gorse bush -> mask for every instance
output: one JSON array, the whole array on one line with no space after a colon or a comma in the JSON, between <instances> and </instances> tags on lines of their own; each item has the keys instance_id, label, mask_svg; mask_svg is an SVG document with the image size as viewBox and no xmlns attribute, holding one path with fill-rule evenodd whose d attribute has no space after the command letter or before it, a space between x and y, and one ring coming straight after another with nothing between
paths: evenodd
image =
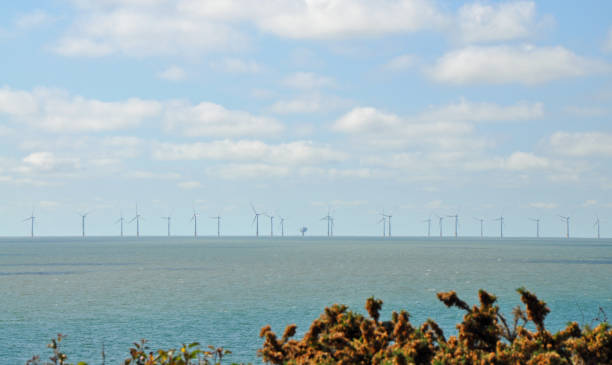
<instances>
[{"instance_id":1,"label":"gorse bush","mask_svg":"<svg viewBox=\"0 0 612 365\"><path fill-rule=\"evenodd\" d=\"M512 311L512 318L508 319L500 313L496 297L483 290L479 291L479 305L470 306L458 297L455 291L438 293L437 298L449 307L455 307L465 312L461 323L456 326L459 333L447 338L437 323L429 319L416 328L410 321L410 315L407 311L393 312L390 321L380 321L380 312L383 302L372 297L367 300L365 306L369 318L349 310L347 306L336 304L325 309L323 314L313 322L301 340L295 339L297 325L288 325L280 339L267 325L261 329L260 336L265 341L258 353L264 362L274 364L382 364L396 365L411 364L460 365L481 364L512 365L555 365L570 364L579 365L612 364L612 330L602 309L596 320L601 323L594 327L586 325L582 328L575 322L569 323L565 329L553 334L545 328L544 321L550 311L546 304L524 288L519 288L518 292L524 307L518 306ZM221 364L224 357L231 351L214 347L201 348L198 343L184 344L178 349L150 351L144 339L129 350L129 357L124 361L124 365L204 365ZM47 346L54 351L48 362L42 362L37 355L28 361L26 365L68 365L66 354L61 351L60 344L65 336L60 335ZM76 365L87 365L83 361Z\"/></svg>"},{"instance_id":2,"label":"gorse bush","mask_svg":"<svg viewBox=\"0 0 612 365\"><path fill-rule=\"evenodd\" d=\"M479 305L470 306L458 297L454 291L436 294L447 307L455 307L465 311L462 322L457 325L458 334L447 339L437 323L429 319L419 327L412 326L407 311L393 312L390 321L379 321L382 300L369 298L365 305L369 318L351 311L346 306L337 304L325 309L324 313L312 323L309 329L301 340L292 339L296 332L296 325L289 325L280 340L268 325L262 328L260 335L265 341L258 354L266 362L274 364L446 364L490 364L507 365L526 364L530 365L561 364L612 364L612 330L605 320L595 327L585 326L581 329L576 322L569 323L565 329L554 334L545 329L544 320L550 311L546 304L524 288L518 291L525 308L517 307L512 311L512 320L508 321L499 311L495 297L483 290L479 291ZM530 321L536 331L528 330L526 326Z\"/></svg>"}]
</instances>

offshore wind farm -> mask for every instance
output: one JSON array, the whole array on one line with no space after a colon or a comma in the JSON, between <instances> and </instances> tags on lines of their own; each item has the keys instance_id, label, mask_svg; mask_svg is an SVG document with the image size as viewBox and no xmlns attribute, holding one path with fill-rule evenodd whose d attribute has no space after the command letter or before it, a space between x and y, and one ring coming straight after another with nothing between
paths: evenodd
<instances>
[{"instance_id":1,"label":"offshore wind farm","mask_svg":"<svg viewBox=\"0 0 612 365\"><path fill-rule=\"evenodd\" d=\"M576 1L496 0L58 0L0 1L0 365L52 363L96 364L187 363L249 363L454 363L469 359L475 363L604 363L611 358L609 317L612 313L612 2L608 0Z\"/></svg>"}]
</instances>

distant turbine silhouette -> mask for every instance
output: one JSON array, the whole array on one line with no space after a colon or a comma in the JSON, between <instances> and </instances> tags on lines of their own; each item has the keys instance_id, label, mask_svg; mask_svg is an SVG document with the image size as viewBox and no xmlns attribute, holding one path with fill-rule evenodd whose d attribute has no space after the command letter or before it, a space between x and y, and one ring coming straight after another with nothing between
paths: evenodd
<instances>
[{"instance_id":1,"label":"distant turbine silhouette","mask_svg":"<svg viewBox=\"0 0 612 365\"><path fill-rule=\"evenodd\" d=\"M570 217L568 216L563 216L559 215L560 218L565 221L566 225L566 238L569 239L570 235Z\"/></svg>"},{"instance_id":2,"label":"distant turbine silhouette","mask_svg":"<svg viewBox=\"0 0 612 365\"><path fill-rule=\"evenodd\" d=\"M383 212L382 215L381 213L382 217L378 222L378 224L382 223L383 228L382 235L384 237L386 237L386 217Z\"/></svg>"},{"instance_id":3,"label":"distant turbine silhouette","mask_svg":"<svg viewBox=\"0 0 612 365\"><path fill-rule=\"evenodd\" d=\"M171 235L171 218L173 218L169 215L170 216L165 216L160 218L163 219L167 221L167 236L170 237Z\"/></svg>"},{"instance_id":4,"label":"distant turbine silhouette","mask_svg":"<svg viewBox=\"0 0 612 365\"><path fill-rule=\"evenodd\" d=\"M455 218L455 224L454 235L456 239L458 236L458 215L456 214L454 215L447 215L447 217L451 218Z\"/></svg>"},{"instance_id":5,"label":"distant turbine silhouette","mask_svg":"<svg viewBox=\"0 0 612 365\"><path fill-rule=\"evenodd\" d=\"M596 231L598 241L600 238L600 220L598 216L597 216L594 224L594 228L596 225Z\"/></svg>"},{"instance_id":6,"label":"distant turbine silhouette","mask_svg":"<svg viewBox=\"0 0 612 365\"><path fill-rule=\"evenodd\" d=\"M482 218L478 218L474 217L474 219L480 222L480 237L483 238L483 225L484 219Z\"/></svg>"},{"instance_id":7,"label":"distant turbine silhouette","mask_svg":"<svg viewBox=\"0 0 612 365\"><path fill-rule=\"evenodd\" d=\"M32 209L32 213L31 216L23 220L23 222L30 221L31 225L30 224L31 231L30 229L31 237L32 238L34 238L34 222L36 218L34 215L34 211Z\"/></svg>"},{"instance_id":8,"label":"distant turbine silhouette","mask_svg":"<svg viewBox=\"0 0 612 365\"><path fill-rule=\"evenodd\" d=\"M388 228L388 236L391 237L391 223L392 215L388 214L385 214L383 209L383 211L382 215L387 218Z\"/></svg>"},{"instance_id":9,"label":"distant turbine silhouette","mask_svg":"<svg viewBox=\"0 0 612 365\"><path fill-rule=\"evenodd\" d=\"M441 239L443 236L443 217L439 216L438 215L439 223L439 233Z\"/></svg>"},{"instance_id":10,"label":"distant turbine silhouette","mask_svg":"<svg viewBox=\"0 0 612 365\"><path fill-rule=\"evenodd\" d=\"M209 217L212 219L216 219L217 221L217 236L220 237L220 225L221 217L219 216L215 216L217 217Z\"/></svg>"},{"instance_id":11,"label":"distant turbine silhouette","mask_svg":"<svg viewBox=\"0 0 612 365\"><path fill-rule=\"evenodd\" d=\"M256 237L260 236L259 235L259 216L266 213L264 213L258 212L253 205L254 204L251 204L251 208L252 208L254 214L254 218L252 224L255 223L256 225Z\"/></svg>"},{"instance_id":12,"label":"distant turbine silhouette","mask_svg":"<svg viewBox=\"0 0 612 365\"><path fill-rule=\"evenodd\" d=\"M273 224L274 216L270 215L264 213L264 215L270 218L270 236L273 237Z\"/></svg>"},{"instance_id":13,"label":"distant turbine silhouette","mask_svg":"<svg viewBox=\"0 0 612 365\"><path fill-rule=\"evenodd\" d=\"M494 219L494 221L499 221L500 223L500 238L501 238L505 237L503 235L504 217L503 216L499 216L501 217Z\"/></svg>"},{"instance_id":14,"label":"distant turbine silhouette","mask_svg":"<svg viewBox=\"0 0 612 365\"><path fill-rule=\"evenodd\" d=\"M429 219L423 220L423 222L427 222L428 224L427 233L427 237L430 238L431 236L431 224L432 220L431 218L427 218Z\"/></svg>"},{"instance_id":15,"label":"distant turbine silhouette","mask_svg":"<svg viewBox=\"0 0 612 365\"><path fill-rule=\"evenodd\" d=\"M125 218L123 216L122 212L120 212L120 217L115 223L115 224L120 223L120 237L123 237L124 235L124 224Z\"/></svg>"},{"instance_id":16,"label":"distant turbine silhouette","mask_svg":"<svg viewBox=\"0 0 612 365\"><path fill-rule=\"evenodd\" d=\"M81 216L82 224L82 236L84 239L85 235L85 223L86 217L92 212L86 212L84 213L80 213L79 215Z\"/></svg>"},{"instance_id":17,"label":"distant turbine silhouette","mask_svg":"<svg viewBox=\"0 0 612 365\"><path fill-rule=\"evenodd\" d=\"M327 236L329 237L333 236L333 224L334 218L330 215L330 211L328 208L328 214L320 219L323 220L327 220Z\"/></svg>"},{"instance_id":18,"label":"distant turbine silhouette","mask_svg":"<svg viewBox=\"0 0 612 365\"><path fill-rule=\"evenodd\" d=\"M136 237L139 237L140 233L140 226L139 224L141 219L143 219L141 215L139 214L138 210L138 206L136 203L136 212L135 216L127 223L131 223L135 221L136 221Z\"/></svg>"},{"instance_id":19,"label":"distant turbine silhouette","mask_svg":"<svg viewBox=\"0 0 612 365\"><path fill-rule=\"evenodd\" d=\"M528 218L532 221L536 222L536 238L540 238L540 223L541 219L539 218Z\"/></svg>"},{"instance_id":20,"label":"distant turbine silhouette","mask_svg":"<svg viewBox=\"0 0 612 365\"><path fill-rule=\"evenodd\" d=\"M308 229L307 227L302 227L300 230L301 235L304 236Z\"/></svg>"},{"instance_id":21,"label":"distant turbine silhouette","mask_svg":"<svg viewBox=\"0 0 612 365\"><path fill-rule=\"evenodd\" d=\"M190 220L194 222L194 238L196 238L198 237L197 230L197 219L199 215L199 213L196 213L195 209L193 210L193 214Z\"/></svg>"},{"instance_id":22,"label":"distant turbine silhouette","mask_svg":"<svg viewBox=\"0 0 612 365\"><path fill-rule=\"evenodd\" d=\"M279 217L278 217L280 221L281 229L281 236L284 237L284 221L287 219L279 215Z\"/></svg>"}]
</instances>

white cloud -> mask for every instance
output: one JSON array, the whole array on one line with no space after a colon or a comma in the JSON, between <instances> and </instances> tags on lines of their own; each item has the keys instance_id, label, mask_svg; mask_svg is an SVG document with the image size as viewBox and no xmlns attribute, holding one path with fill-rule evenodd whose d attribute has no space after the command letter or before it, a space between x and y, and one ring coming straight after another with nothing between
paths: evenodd
<instances>
[{"instance_id":1,"label":"white cloud","mask_svg":"<svg viewBox=\"0 0 612 365\"><path fill-rule=\"evenodd\" d=\"M229 73L235 73L252 74L260 72L262 68L256 61L252 60L245 60L237 58L226 58L222 60L210 63L213 69Z\"/></svg>"},{"instance_id":2,"label":"white cloud","mask_svg":"<svg viewBox=\"0 0 612 365\"><path fill-rule=\"evenodd\" d=\"M333 86L335 82L331 78L319 75L309 72L297 72L285 78L283 82L286 86L299 89L314 89Z\"/></svg>"},{"instance_id":3,"label":"white cloud","mask_svg":"<svg viewBox=\"0 0 612 365\"><path fill-rule=\"evenodd\" d=\"M180 81L185 79L187 75L185 71L181 68L177 66L172 66L158 73L157 76L162 79L170 81Z\"/></svg>"},{"instance_id":4,"label":"white cloud","mask_svg":"<svg viewBox=\"0 0 612 365\"><path fill-rule=\"evenodd\" d=\"M531 169L544 168L548 167L550 163L548 159L543 157L539 157L531 153L522 152L518 151L513 153L509 156L505 162L505 168L512 170L527 170Z\"/></svg>"},{"instance_id":5,"label":"white cloud","mask_svg":"<svg viewBox=\"0 0 612 365\"><path fill-rule=\"evenodd\" d=\"M607 52L612 52L612 27L611 27L608 32L606 39L604 42L604 50L609 51Z\"/></svg>"},{"instance_id":6,"label":"white cloud","mask_svg":"<svg viewBox=\"0 0 612 365\"><path fill-rule=\"evenodd\" d=\"M346 154L334 150L328 147L316 147L312 142L300 141L273 145L269 145L259 141L246 140L238 141L224 140L206 143L202 142L187 144L180 144L160 143L155 147L153 157L159 160L211 160L241 162L253 162L271 164L285 164L289 165L310 164L317 164L331 162L339 162L349 158Z\"/></svg>"},{"instance_id":7,"label":"white cloud","mask_svg":"<svg viewBox=\"0 0 612 365\"><path fill-rule=\"evenodd\" d=\"M22 159L23 165L17 170L22 173L32 173L36 172L49 173L55 173L72 172L81 168L80 159L72 157L60 157L51 152L35 152L28 155Z\"/></svg>"},{"instance_id":8,"label":"white cloud","mask_svg":"<svg viewBox=\"0 0 612 365\"><path fill-rule=\"evenodd\" d=\"M247 112L241 111L229 110L218 104L207 102L203 102L196 105L192 105L185 102L177 101L168 104L164 119L167 129L172 131L177 130L184 135L193 137L198 136L208 136L212 137L221 136L264 136L269 137L277 134L284 130L283 124L272 118L253 115Z\"/></svg>"},{"instance_id":9,"label":"white cloud","mask_svg":"<svg viewBox=\"0 0 612 365\"><path fill-rule=\"evenodd\" d=\"M384 65L384 69L392 71L403 71L409 69L413 67L415 62L415 55L405 54L404 55L400 55L393 58L386 64Z\"/></svg>"},{"instance_id":10,"label":"white cloud","mask_svg":"<svg viewBox=\"0 0 612 365\"><path fill-rule=\"evenodd\" d=\"M541 209L554 209L558 207L558 204L549 202L531 202L533 203L529 203L529 206L534 208Z\"/></svg>"},{"instance_id":11,"label":"white cloud","mask_svg":"<svg viewBox=\"0 0 612 365\"><path fill-rule=\"evenodd\" d=\"M28 124L45 130L59 132L96 132L122 129L139 125L142 120L159 114L161 106L158 102L142 100L134 98L119 102L106 102L93 99L87 99L80 96L72 96L63 91L41 88L35 89L31 92L14 90L5 87L0 89L0 113L8 114L14 121Z\"/></svg>"},{"instance_id":12,"label":"white cloud","mask_svg":"<svg viewBox=\"0 0 612 365\"><path fill-rule=\"evenodd\" d=\"M197 181L182 181L184 182L179 182L177 185L179 188L187 190L192 189L200 188L201 187L201 183Z\"/></svg>"},{"instance_id":13,"label":"white cloud","mask_svg":"<svg viewBox=\"0 0 612 365\"><path fill-rule=\"evenodd\" d=\"M544 116L544 107L542 103L531 103L521 102L514 105L505 106L492 103L480 103L470 102L462 99L460 102L437 107L431 107L419 116L420 119L426 121L461 121L482 122L505 121L521 121L538 119Z\"/></svg>"},{"instance_id":14,"label":"white cloud","mask_svg":"<svg viewBox=\"0 0 612 365\"><path fill-rule=\"evenodd\" d=\"M165 1L133 3L117 2L108 7L86 7L76 23L72 25L72 29L51 48L56 52L68 56L90 56L97 57L117 53L138 56L156 54L174 55L179 54L197 54L204 51L216 50L239 49L245 46L245 36L228 25L205 18L194 16L187 12L180 12L177 6Z\"/></svg>"},{"instance_id":15,"label":"white cloud","mask_svg":"<svg viewBox=\"0 0 612 365\"><path fill-rule=\"evenodd\" d=\"M270 110L275 113L280 114L307 113L311 113L324 112L341 108L348 106L351 102L347 100L339 97L323 95L316 93L314 94L303 95L293 99L287 100L279 100L270 106Z\"/></svg>"},{"instance_id":16,"label":"white cloud","mask_svg":"<svg viewBox=\"0 0 612 365\"><path fill-rule=\"evenodd\" d=\"M612 134L601 132L578 132L574 133L564 132L556 132L547 141L550 148L554 153L567 156L580 157L585 157L589 156L596 157L612 157Z\"/></svg>"},{"instance_id":17,"label":"white cloud","mask_svg":"<svg viewBox=\"0 0 612 365\"><path fill-rule=\"evenodd\" d=\"M585 207L589 207L594 206L598 204L598 201L593 199L590 199L583 202L582 206Z\"/></svg>"},{"instance_id":18,"label":"white cloud","mask_svg":"<svg viewBox=\"0 0 612 365\"><path fill-rule=\"evenodd\" d=\"M563 108L564 112L571 114L578 117L591 118L604 116L610 114L610 110L601 107L587 106L567 106Z\"/></svg>"},{"instance_id":19,"label":"white cloud","mask_svg":"<svg viewBox=\"0 0 612 365\"><path fill-rule=\"evenodd\" d=\"M34 28L53 21L53 18L51 17L45 12L41 10L36 10L34 11L20 16L16 19L15 23L18 28L25 29L29 29Z\"/></svg>"},{"instance_id":20,"label":"white cloud","mask_svg":"<svg viewBox=\"0 0 612 365\"><path fill-rule=\"evenodd\" d=\"M125 173L124 176L131 179L162 180L176 180L181 178L180 174L174 172L170 172L160 173L148 171L140 170L132 170Z\"/></svg>"},{"instance_id":21,"label":"white cloud","mask_svg":"<svg viewBox=\"0 0 612 365\"><path fill-rule=\"evenodd\" d=\"M42 200L44 201L41 201L37 204L42 208L55 208L61 205L60 204L60 203L56 201Z\"/></svg>"},{"instance_id":22,"label":"white cloud","mask_svg":"<svg viewBox=\"0 0 612 365\"><path fill-rule=\"evenodd\" d=\"M457 33L453 36L458 36L464 43L502 41L524 38L531 34L535 25L536 6L534 2L530 1L517 1L515 2L506 2L494 4L489 3L477 2L463 5L458 11L457 20Z\"/></svg>"},{"instance_id":23,"label":"white cloud","mask_svg":"<svg viewBox=\"0 0 612 365\"><path fill-rule=\"evenodd\" d=\"M588 59L577 55L562 47L537 47L528 45L526 46L502 46L478 47L474 46L452 51L441 57L429 71L430 75L435 81L454 84L461 84L484 83L497 84L518 83L530 85L537 84L568 77L577 77L610 71L610 65L600 61Z\"/></svg>"},{"instance_id":24,"label":"white cloud","mask_svg":"<svg viewBox=\"0 0 612 365\"><path fill-rule=\"evenodd\" d=\"M233 164L218 166L213 168L209 168L206 170L208 175L225 179L229 179L262 178L275 178L288 176L290 172L290 168L285 166L271 165L263 163L252 163L250 164Z\"/></svg>"}]
</instances>

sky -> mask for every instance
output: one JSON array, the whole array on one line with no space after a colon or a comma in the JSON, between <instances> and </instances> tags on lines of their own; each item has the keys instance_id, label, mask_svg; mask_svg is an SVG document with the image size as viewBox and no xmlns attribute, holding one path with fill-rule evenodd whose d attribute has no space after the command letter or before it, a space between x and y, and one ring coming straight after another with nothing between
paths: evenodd
<instances>
[{"instance_id":1,"label":"sky","mask_svg":"<svg viewBox=\"0 0 612 365\"><path fill-rule=\"evenodd\" d=\"M446 216L459 214L459 236L480 235L479 218L484 219L484 235L499 235L498 217L505 216L505 236L535 236L534 218L541 218L541 235L559 237L566 233L561 216L571 216L571 236L593 237L595 217L601 218L601 235L612 236L612 2L608 1L551 1L309 0L27 0L1 2L0 14L0 236L28 236L27 218L34 211L37 235L80 235L81 213L88 212L87 235L117 235L119 217L133 218L138 204L142 235L164 235L167 227L161 217L171 215L173 234L193 234L192 211L200 214L198 232L203 235L216 234L216 221L208 217L220 215L223 235L253 235L251 203L258 211L286 218L285 233L294 235L305 225L309 235L326 235L326 222L320 219L329 212L335 217L335 235L382 235L379 212L392 214L392 235L421 236L427 234L427 219L432 218L432 233L439 234L438 216L443 216L443 235L453 235L454 221ZM270 220L261 216L260 231L270 232ZM134 223L125 226L126 234L135 234Z\"/></svg>"}]
</instances>

